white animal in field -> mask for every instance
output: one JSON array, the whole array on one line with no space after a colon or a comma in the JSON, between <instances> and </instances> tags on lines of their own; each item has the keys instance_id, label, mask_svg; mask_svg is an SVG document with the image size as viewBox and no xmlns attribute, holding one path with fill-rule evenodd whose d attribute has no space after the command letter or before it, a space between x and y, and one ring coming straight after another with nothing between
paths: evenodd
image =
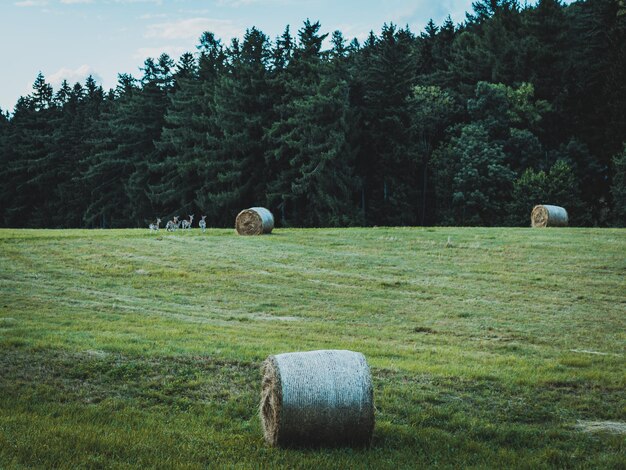
<instances>
[{"instance_id":1,"label":"white animal in field","mask_svg":"<svg viewBox=\"0 0 626 470\"><path fill-rule=\"evenodd\" d=\"M206 222L205 220L207 216L206 215L202 215L204 216L201 216L201 220L199 222L199 226L203 233L205 232L206 228Z\"/></svg>"},{"instance_id":2,"label":"white animal in field","mask_svg":"<svg viewBox=\"0 0 626 470\"><path fill-rule=\"evenodd\" d=\"M191 226L193 221L194 215L192 214L193 215L189 215L189 220L183 220L182 223L182 229L189 229Z\"/></svg>"},{"instance_id":3,"label":"white animal in field","mask_svg":"<svg viewBox=\"0 0 626 470\"><path fill-rule=\"evenodd\" d=\"M180 222L178 220L178 216L176 216L171 220L166 223L166 230L169 232L175 231L179 226Z\"/></svg>"},{"instance_id":4,"label":"white animal in field","mask_svg":"<svg viewBox=\"0 0 626 470\"><path fill-rule=\"evenodd\" d=\"M156 219L156 224L151 223L150 225L149 223L149 230L152 232L158 232L159 230L159 226L161 222L161 219L159 218Z\"/></svg>"}]
</instances>

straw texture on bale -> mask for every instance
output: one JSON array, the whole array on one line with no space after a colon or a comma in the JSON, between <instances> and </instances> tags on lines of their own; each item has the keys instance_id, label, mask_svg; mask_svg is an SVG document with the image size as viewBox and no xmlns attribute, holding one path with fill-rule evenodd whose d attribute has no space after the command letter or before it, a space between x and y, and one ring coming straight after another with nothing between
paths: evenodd
<instances>
[{"instance_id":1,"label":"straw texture on bale","mask_svg":"<svg viewBox=\"0 0 626 470\"><path fill-rule=\"evenodd\" d=\"M268 209L261 207L255 207L243 210L237 215L235 224L237 233L240 235L258 235L271 233L274 227L274 219L272 214Z\"/></svg>"},{"instance_id":2,"label":"straw texture on bale","mask_svg":"<svg viewBox=\"0 0 626 470\"><path fill-rule=\"evenodd\" d=\"M536 205L531 212L531 227L564 227L568 226L568 216L567 212L563 207L551 205Z\"/></svg>"},{"instance_id":3,"label":"straw texture on bale","mask_svg":"<svg viewBox=\"0 0 626 470\"><path fill-rule=\"evenodd\" d=\"M262 424L266 441L273 446L366 446L370 443L374 427L374 411L372 382L369 368L363 354L345 350L322 350L281 354L268 357L263 366L262 392L260 410Z\"/></svg>"}]
</instances>

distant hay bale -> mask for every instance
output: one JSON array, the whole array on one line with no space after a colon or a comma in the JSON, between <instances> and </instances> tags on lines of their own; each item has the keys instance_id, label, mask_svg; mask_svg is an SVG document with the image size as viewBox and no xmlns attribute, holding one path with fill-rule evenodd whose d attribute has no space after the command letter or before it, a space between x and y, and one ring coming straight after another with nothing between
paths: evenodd
<instances>
[{"instance_id":1,"label":"distant hay bale","mask_svg":"<svg viewBox=\"0 0 626 470\"><path fill-rule=\"evenodd\" d=\"M343 445L366 446L370 443L374 427L374 411L372 382L369 368L363 354L345 350L322 350L318 351L288 353L269 356L263 365L263 373L260 412L265 440L273 446L338 446Z\"/></svg>"},{"instance_id":2,"label":"distant hay bale","mask_svg":"<svg viewBox=\"0 0 626 470\"><path fill-rule=\"evenodd\" d=\"M255 207L243 210L236 216L236 230L239 235L258 235L271 233L274 227L274 219L272 214L268 209L261 207Z\"/></svg>"},{"instance_id":3,"label":"distant hay bale","mask_svg":"<svg viewBox=\"0 0 626 470\"><path fill-rule=\"evenodd\" d=\"M568 213L563 207L551 205L536 205L531 212L531 227L564 227L568 226Z\"/></svg>"}]
</instances>

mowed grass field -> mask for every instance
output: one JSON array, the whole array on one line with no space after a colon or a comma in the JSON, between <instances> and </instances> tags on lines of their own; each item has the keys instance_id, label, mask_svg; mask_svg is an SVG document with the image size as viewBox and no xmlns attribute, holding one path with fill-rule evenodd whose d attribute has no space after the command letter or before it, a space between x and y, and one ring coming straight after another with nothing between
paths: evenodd
<instances>
[{"instance_id":1,"label":"mowed grass field","mask_svg":"<svg viewBox=\"0 0 626 470\"><path fill-rule=\"evenodd\" d=\"M163 468L276 467L304 468L543 467L626 468L626 229L357 228L353 229L283 229L262 237L238 237L232 229L151 234L147 230L0 230L0 468L125 468L142 466ZM258 412L261 362L270 354L318 349L348 349L364 352L372 369L377 421L370 449L274 449L264 444Z\"/></svg>"}]
</instances>

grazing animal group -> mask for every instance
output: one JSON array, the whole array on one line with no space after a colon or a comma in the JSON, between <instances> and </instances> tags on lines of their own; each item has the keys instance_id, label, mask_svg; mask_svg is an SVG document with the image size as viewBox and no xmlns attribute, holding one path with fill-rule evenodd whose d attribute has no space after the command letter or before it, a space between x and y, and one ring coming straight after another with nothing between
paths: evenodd
<instances>
[{"instance_id":1,"label":"grazing animal group","mask_svg":"<svg viewBox=\"0 0 626 470\"><path fill-rule=\"evenodd\" d=\"M175 216L170 220L166 223L165 227L166 231L170 232L174 232L180 228L184 230L190 229L192 226L194 214L189 215L189 220L179 220L179 216ZM150 223L149 228L150 232L158 232L160 227L161 219L157 218L155 223ZM202 218L199 222L199 227L204 233L206 230L206 216L201 216Z\"/></svg>"},{"instance_id":2,"label":"grazing animal group","mask_svg":"<svg viewBox=\"0 0 626 470\"><path fill-rule=\"evenodd\" d=\"M159 218L156 219L156 224L151 223L149 226L150 231L159 231L159 226L161 222L161 219Z\"/></svg>"}]
</instances>

